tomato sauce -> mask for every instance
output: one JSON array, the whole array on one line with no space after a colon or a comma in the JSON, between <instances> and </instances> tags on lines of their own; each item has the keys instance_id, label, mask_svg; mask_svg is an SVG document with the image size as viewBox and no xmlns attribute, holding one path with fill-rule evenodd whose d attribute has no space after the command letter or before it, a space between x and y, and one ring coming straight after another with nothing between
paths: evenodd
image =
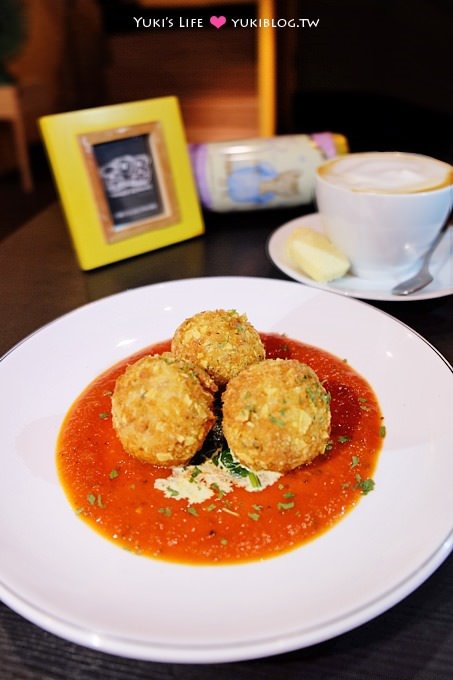
<instances>
[{"instance_id":1,"label":"tomato sauce","mask_svg":"<svg viewBox=\"0 0 453 680\"><path fill-rule=\"evenodd\" d=\"M74 510L90 527L123 548L153 558L192 564L221 564L242 562L268 558L302 545L329 529L354 507L362 496L372 490L374 483L372 478L385 432L380 408L372 388L347 362L323 350L279 335L261 334L268 358L292 358L310 364L331 396L331 439L327 452L309 464L284 475L272 486L253 493L236 487L228 494L217 493L205 502L191 505L185 500L165 497L154 485L155 480L169 475L171 470L138 461L124 451L113 429L111 418L111 396L117 378L128 364L144 355L169 350L170 341L149 347L111 368L94 380L72 406L63 423L57 446L57 467L63 487Z\"/></svg>"}]
</instances>

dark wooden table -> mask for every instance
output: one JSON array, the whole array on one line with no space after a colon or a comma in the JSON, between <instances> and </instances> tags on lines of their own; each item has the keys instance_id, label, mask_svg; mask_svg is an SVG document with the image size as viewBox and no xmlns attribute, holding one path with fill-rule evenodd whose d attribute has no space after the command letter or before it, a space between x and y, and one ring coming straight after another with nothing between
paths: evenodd
<instances>
[{"instance_id":1,"label":"dark wooden table","mask_svg":"<svg viewBox=\"0 0 453 680\"><path fill-rule=\"evenodd\" d=\"M36 679L52 680L142 678L198 680L209 679L305 679L359 680L385 678L389 680L436 680L453 678L453 560L451 556L424 584L402 602L372 621L348 633L312 647L273 657L229 664L192 665L165 664L120 658L68 642L40 629L0 603L0 678L21 680ZM266 241L276 227L302 212L298 210L268 211L230 215L206 215L207 233L202 237L87 273L79 271L59 207L56 203L0 243L0 354L44 324L88 302L126 289L173 279L221 275L254 276L285 279L266 256ZM423 301L369 303L391 314L417 330L453 364L453 296Z\"/></svg>"}]
</instances>

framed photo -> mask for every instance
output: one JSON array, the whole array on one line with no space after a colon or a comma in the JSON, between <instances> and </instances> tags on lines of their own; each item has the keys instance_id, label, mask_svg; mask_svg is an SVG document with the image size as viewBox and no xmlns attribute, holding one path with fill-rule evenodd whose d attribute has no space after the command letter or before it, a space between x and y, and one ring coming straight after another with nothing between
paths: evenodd
<instances>
[{"instance_id":1,"label":"framed photo","mask_svg":"<svg viewBox=\"0 0 453 680\"><path fill-rule=\"evenodd\" d=\"M40 118L40 127L78 260L82 269L87 270L172 244L204 233L203 221L191 167L178 100L174 97L160 98L51 115Z\"/></svg>"}]
</instances>

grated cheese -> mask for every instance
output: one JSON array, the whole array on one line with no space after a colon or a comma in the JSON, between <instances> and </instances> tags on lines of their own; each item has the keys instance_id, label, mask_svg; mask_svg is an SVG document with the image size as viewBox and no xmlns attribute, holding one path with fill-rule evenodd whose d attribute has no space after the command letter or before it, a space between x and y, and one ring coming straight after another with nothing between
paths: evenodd
<instances>
[{"instance_id":1,"label":"grated cheese","mask_svg":"<svg viewBox=\"0 0 453 680\"><path fill-rule=\"evenodd\" d=\"M216 465L209 460L199 465L177 466L173 467L171 475L165 478L159 478L154 482L154 487L162 492L166 498L173 498L177 500L187 500L191 504L201 503L219 493L228 494L236 486L241 487L250 492L260 491L273 484L281 477L281 473L264 470L254 472L260 482L260 487L253 486L249 478L233 474L221 466Z\"/></svg>"}]
</instances>

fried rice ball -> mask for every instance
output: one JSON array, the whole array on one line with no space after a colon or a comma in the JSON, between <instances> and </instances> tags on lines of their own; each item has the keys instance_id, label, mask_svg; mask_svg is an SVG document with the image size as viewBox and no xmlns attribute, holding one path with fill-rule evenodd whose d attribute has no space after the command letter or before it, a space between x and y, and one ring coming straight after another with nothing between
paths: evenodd
<instances>
[{"instance_id":1,"label":"fried rice ball","mask_svg":"<svg viewBox=\"0 0 453 680\"><path fill-rule=\"evenodd\" d=\"M203 311L183 321L176 330L173 338L171 348L175 355L190 361L206 370L219 387L223 388L231 378L237 375L248 366L263 360L265 356L265 350L259 334L246 317L233 310L218 309L213 311Z\"/></svg>"},{"instance_id":2,"label":"fried rice ball","mask_svg":"<svg viewBox=\"0 0 453 680\"><path fill-rule=\"evenodd\" d=\"M214 407L214 393L218 387L203 370L175 357L170 352L147 356L128 366L125 372L117 379L112 397L112 420L115 431L125 450L133 456L143 461L158 465L170 466L186 464L200 448L206 436L215 422Z\"/></svg>"},{"instance_id":3,"label":"fried rice ball","mask_svg":"<svg viewBox=\"0 0 453 680\"><path fill-rule=\"evenodd\" d=\"M223 395L223 430L230 449L243 465L256 470L269 470L284 473L311 461L324 451L329 439L330 427L330 396L323 387L316 374L309 366L296 360L286 359L268 359L247 368L229 382Z\"/></svg>"}]
</instances>

